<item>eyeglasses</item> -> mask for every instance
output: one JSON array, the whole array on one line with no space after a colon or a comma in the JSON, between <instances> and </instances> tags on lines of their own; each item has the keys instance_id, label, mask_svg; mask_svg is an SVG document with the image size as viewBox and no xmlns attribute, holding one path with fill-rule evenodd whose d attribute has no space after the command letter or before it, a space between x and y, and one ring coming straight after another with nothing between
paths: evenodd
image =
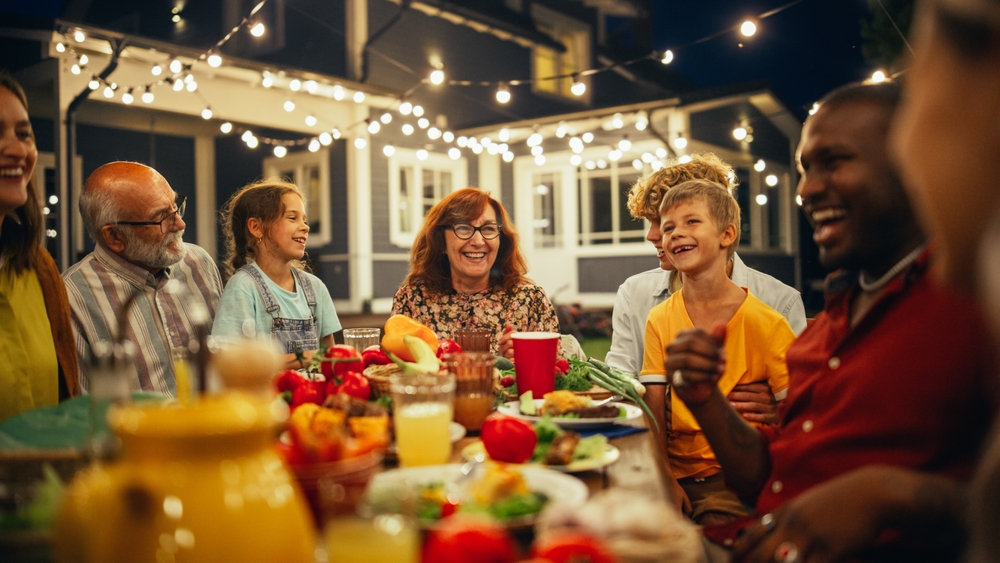
<instances>
[{"instance_id":1,"label":"eyeglasses","mask_svg":"<svg viewBox=\"0 0 1000 563\"><path fill-rule=\"evenodd\" d=\"M180 195L175 201L176 210L172 212L169 212L164 218L158 221L119 221L112 224L119 225L144 226L151 226L155 225L159 226L161 233L166 233L173 224L176 219L182 219L186 208L186 196Z\"/></svg>"},{"instance_id":2,"label":"eyeglasses","mask_svg":"<svg viewBox=\"0 0 1000 563\"><path fill-rule=\"evenodd\" d=\"M488 223L477 227L467 224L457 224L450 227L457 237L462 240L468 240L472 238L478 230L484 240L492 240L499 236L502 229L502 225L495 223Z\"/></svg>"}]
</instances>

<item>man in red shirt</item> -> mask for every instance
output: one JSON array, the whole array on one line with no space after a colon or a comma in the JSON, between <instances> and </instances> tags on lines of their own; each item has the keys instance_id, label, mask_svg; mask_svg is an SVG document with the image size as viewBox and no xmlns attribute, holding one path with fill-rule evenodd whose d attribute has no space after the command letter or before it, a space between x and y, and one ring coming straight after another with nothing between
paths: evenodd
<instances>
[{"instance_id":1,"label":"man in red shirt","mask_svg":"<svg viewBox=\"0 0 1000 563\"><path fill-rule=\"evenodd\" d=\"M835 271L827 280L825 309L788 350L789 390L778 427L755 429L742 420L716 386L724 359L720 354L725 330L683 332L667 349L666 370L677 394L695 415L723 467L727 485L743 497L756 501L757 518L740 526L706 530L706 535L729 546L744 527L734 555L752 561L798 562L807 559L938 560L955 556L962 533L948 516L961 510L953 504L958 483L970 476L993 411L986 330L973 303L944 292L925 274L932 254L886 151L886 134L900 94L896 84L848 85L829 94L804 125L798 151L801 179L798 190L825 268Z\"/></svg>"}]
</instances>

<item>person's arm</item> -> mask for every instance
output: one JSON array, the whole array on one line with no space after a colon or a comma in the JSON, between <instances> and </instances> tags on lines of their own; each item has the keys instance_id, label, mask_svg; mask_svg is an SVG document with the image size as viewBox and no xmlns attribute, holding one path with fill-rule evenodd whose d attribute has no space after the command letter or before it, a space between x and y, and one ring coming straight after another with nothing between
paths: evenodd
<instances>
[{"instance_id":1,"label":"person's arm","mask_svg":"<svg viewBox=\"0 0 1000 563\"><path fill-rule=\"evenodd\" d=\"M743 419L751 423L774 425L779 423L778 408L778 403L769 384L765 381L759 381L750 383L736 385L726 398Z\"/></svg>"},{"instance_id":2,"label":"person's arm","mask_svg":"<svg viewBox=\"0 0 1000 563\"><path fill-rule=\"evenodd\" d=\"M792 289L793 295L790 295L787 303L783 309L779 311L786 319L795 336L800 335L808 325L803 302L800 294L796 291Z\"/></svg>"},{"instance_id":3,"label":"person's arm","mask_svg":"<svg viewBox=\"0 0 1000 563\"><path fill-rule=\"evenodd\" d=\"M761 434L741 417L718 388L718 381L724 371L725 363L724 347L725 327L721 324L710 334L701 329L692 329L681 332L674 341L667 346L666 372L674 393L682 400L696 418L723 469L727 485L741 496L751 496L759 491L770 472L770 459L765 440Z\"/></svg>"},{"instance_id":4,"label":"person's arm","mask_svg":"<svg viewBox=\"0 0 1000 563\"><path fill-rule=\"evenodd\" d=\"M806 491L771 514L767 519L768 525L758 523L747 529L734 548L733 556L736 561L772 561L781 545L794 545L799 554L811 561L838 561L847 559L873 546L881 534L888 529L899 530L905 537L919 540L921 547L954 557L960 550L964 539L963 518L966 496L964 486L948 478L896 467L868 466L844 474Z\"/></svg>"},{"instance_id":5,"label":"person's arm","mask_svg":"<svg viewBox=\"0 0 1000 563\"><path fill-rule=\"evenodd\" d=\"M630 374L636 374L641 367L642 353L642 335L634 333L633 323L631 322L630 297L624 284L618 288L612 316L612 343L604 361L609 365Z\"/></svg>"}]
</instances>

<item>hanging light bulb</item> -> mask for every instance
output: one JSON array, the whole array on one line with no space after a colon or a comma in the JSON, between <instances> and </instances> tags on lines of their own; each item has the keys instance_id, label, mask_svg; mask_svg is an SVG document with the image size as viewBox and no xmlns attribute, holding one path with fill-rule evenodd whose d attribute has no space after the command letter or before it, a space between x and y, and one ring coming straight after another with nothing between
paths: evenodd
<instances>
[{"instance_id":1,"label":"hanging light bulb","mask_svg":"<svg viewBox=\"0 0 1000 563\"><path fill-rule=\"evenodd\" d=\"M313 115L309 114L305 119L305 122L307 126L312 127L316 125L317 123L317 118Z\"/></svg>"},{"instance_id":2,"label":"hanging light bulb","mask_svg":"<svg viewBox=\"0 0 1000 563\"><path fill-rule=\"evenodd\" d=\"M678 134L678 136L674 139L673 144L676 149L681 150L685 149L688 145L688 139L682 134Z\"/></svg>"},{"instance_id":3,"label":"hanging light bulb","mask_svg":"<svg viewBox=\"0 0 1000 563\"><path fill-rule=\"evenodd\" d=\"M608 157L612 162L616 162L621 159L622 155L622 151L617 149L613 149L613 150L609 152Z\"/></svg>"},{"instance_id":4,"label":"hanging light bulb","mask_svg":"<svg viewBox=\"0 0 1000 563\"><path fill-rule=\"evenodd\" d=\"M283 105L283 109L284 108L286 112L290 112L294 111L295 107L296 107L294 102L290 100L286 100Z\"/></svg>"},{"instance_id":5,"label":"hanging light bulb","mask_svg":"<svg viewBox=\"0 0 1000 563\"><path fill-rule=\"evenodd\" d=\"M421 161L425 161L428 159L429 155L428 151L424 149L420 149L416 151L416 155L417 159Z\"/></svg>"},{"instance_id":6,"label":"hanging light bulb","mask_svg":"<svg viewBox=\"0 0 1000 563\"><path fill-rule=\"evenodd\" d=\"M506 162L509 163L513 161L515 156L513 152L509 151L505 151L502 155L502 159Z\"/></svg>"},{"instance_id":7,"label":"hanging light bulb","mask_svg":"<svg viewBox=\"0 0 1000 563\"><path fill-rule=\"evenodd\" d=\"M154 95L151 91L149 86L147 86L144 92L141 97L142 101L147 104L154 102Z\"/></svg>"},{"instance_id":8,"label":"hanging light bulb","mask_svg":"<svg viewBox=\"0 0 1000 563\"><path fill-rule=\"evenodd\" d=\"M667 152L666 148L662 147L658 147L655 152L656 156L661 159L665 159L668 153Z\"/></svg>"},{"instance_id":9,"label":"hanging light bulb","mask_svg":"<svg viewBox=\"0 0 1000 563\"><path fill-rule=\"evenodd\" d=\"M308 150L313 153L317 152L320 148L320 141L316 139L311 139L308 145Z\"/></svg>"},{"instance_id":10,"label":"hanging light bulb","mask_svg":"<svg viewBox=\"0 0 1000 563\"><path fill-rule=\"evenodd\" d=\"M773 187L777 185L779 180L777 176L773 174L768 174L765 179L765 183L770 187Z\"/></svg>"},{"instance_id":11,"label":"hanging light bulb","mask_svg":"<svg viewBox=\"0 0 1000 563\"><path fill-rule=\"evenodd\" d=\"M663 55L660 61L662 64L667 65L674 61L674 53L669 49L664 51Z\"/></svg>"},{"instance_id":12,"label":"hanging light bulb","mask_svg":"<svg viewBox=\"0 0 1000 563\"><path fill-rule=\"evenodd\" d=\"M319 135L318 139L320 143L324 146L328 146L328 145L332 144L333 138L331 134L327 132L324 132Z\"/></svg>"},{"instance_id":13,"label":"hanging light bulb","mask_svg":"<svg viewBox=\"0 0 1000 563\"><path fill-rule=\"evenodd\" d=\"M435 85L439 85L443 83L445 79L445 72L441 69L435 69L430 73L429 78L430 82Z\"/></svg>"},{"instance_id":14,"label":"hanging light bulb","mask_svg":"<svg viewBox=\"0 0 1000 563\"><path fill-rule=\"evenodd\" d=\"M86 40L86 36L84 32L80 29L76 29L73 34L73 38L77 43L81 43Z\"/></svg>"},{"instance_id":15,"label":"hanging light bulb","mask_svg":"<svg viewBox=\"0 0 1000 563\"><path fill-rule=\"evenodd\" d=\"M764 160L762 159L758 159L755 163L753 167L755 171L759 172L763 172L766 168L766 164Z\"/></svg>"},{"instance_id":16,"label":"hanging light bulb","mask_svg":"<svg viewBox=\"0 0 1000 563\"><path fill-rule=\"evenodd\" d=\"M383 154L387 157L391 157L395 154L396 150L394 146L391 145L387 145L383 147Z\"/></svg>"},{"instance_id":17,"label":"hanging light bulb","mask_svg":"<svg viewBox=\"0 0 1000 563\"><path fill-rule=\"evenodd\" d=\"M192 80L186 84L186 88L188 92L193 92L197 90L198 85L196 81Z\"/></svg>"},{"instance_id":18,"label":"hanging light bulb","mask_svg":"<svg viewBox=\"0 0 1000 563\"><path fill-rule=\"evenodd\" d=\"M300 80L296 79L292 79L289 83L289 87L291 90L296 92L300 90L302 85Z\"/></svg>"},{"instance_id":19,"label":"hanging light bulb","mask_svg":"<svg viewBox=\"0 0 1000 563\"><path fill-rule=\"evenodd\" d=\"M208 120L212 118L213 114L213 113L210 107L206 107L206 108L202 110L201 115L203 119Z\"/></svg>"},{"instance_id":20,"label":"hanging light bulb","mask_svg":"<svg viewBox=\"0 0 1000 563\"><path fill-rule=\"evenodd\" d=\"M687 163L691 162L692 158L690 155L682 155L682 156L678 158L678 163L684 164Z\"/></svg>"},{"instance_id":21,"label":"hanging light bulb","mask_svg":"<svg viewBox=\"0 0 1000 563\"><path fill-rule=\"evenodd\" d=\"M412 112L415 117L422 117L424 114L424 108L420 105L416 105L412 107Z\"/></svg>"},{"instance_id":22,"label":"hanging light bulb","mask_svg":"<svg viewBox=\"0 0 1000 563\"><path fill-rule=\"evenodd\" d=\"M304 83L305 90L311 94L315 94L318 90L318 83L313 80L309 80Z\"/></svg>"},{"instance_id":23,"label":"hanging light bulb","mask_svg":"<svg viewBox=\"0 0 1000 563\"><path fill-rule=\"evenodd\" d=\"M740 32L743 36L747 37L751 37L756 34L758 27L756 21L751 18L742 22L740 26Z\"/></svg>"},{"instance_id":24,"label":"hanging light bulb","mask_svg":"<svg viewBox=\"0 0 1000 563\"><path fill-rule=\"evenodd\" d=\"M442 140L445 142L450 143L454 141L455 140L455 136L453 132L449 131L445 131L442 135Z\"/></svg>"},{"instance_id":25,"label":"hanging light bulb","mask_svg":"<svg viewBox=\"0 0 1000 563\"><path fill-rule=\"evenodd\" d=\"M543 136L537 132L535 132L531 135L530 135L526 141L526 143L529 147L533 147L541 144L543 140Z\"/></svg>"},{"instance_id":26,"label":"hanging light bulb","mask_svg":"<svg viewBox=\"0 0 1000 563\"><path fill-rule=\"evenodd\" d=\"M66 51L66 46L62 42L58 42L55 48L57 52L62 53Z\"/></svg>"},{"instance_id":27,"label":"hanging light bulb","mask_svg":"<svg viewBox=\"0 0 1000 563\"><path fill-rule=\"evenodd\" d=\"M365 101L365 93L363 92L359 91L354 94L353 98L354 102L359 104Z\"/></svg>"},{"instance_id":28,"label":"hanging light bulb","mask_svg":"<svg viewBox=\"0 0 1000 563\"><path fill-rule=\"evenodd\" d=\"M533 156L537 156L541 154L543 154L544 150L542 146L538 145L531 147L531 151L530 151Z\"/></svg>"},{"instance_id":29,"label":"hanging light bulb","mask_svg":"<svg viewBox=\"0 0 1000 563\"><path fill-rule=\"evenodd\" d=\"M544 165L547 159L544 155L539 155L535 156L534 161L537 166L541 166Z\"/></svg>"},{"instance_id":30,"label":"hanging light bulb","mask_svg":"<svg viewBox=\"0 0 1000 563\"><path fill-rule=\"evenodd\" d=\"M380 120L383 124L387 124L391 122L393 118L391 113L387 112L386 112L381 115Z\"/></svg>"},{"instance_id":31,"label":"hanging light bulb","mask_svg":"<svg viewBox=\"0 0 1000 563\"><path fill-rule=\"evenodd\" d=\"M442 133L437 127L432 127L428 129L427 135L430 139L435 140L441 137Z\"/></svg>"},{"instance_id":32,"label":"hanging light bulb","mask_svg":"<svg viewBox=\"0 0 1000 563\"><path fill-rule=\"evenodd\" d=\"M171 81L173 91L178 92L179 92L184 89L185 84L184 84L183 80L178 79Z\"/></svg>"},{"instance_id":33,"label":"hanging light bulb","mask_svg":"<svg viewBox=\"0 0 1000 563\"><path fill-rule=\"evenodd\" d=\"M632 144L625 135L618 143L618 149L622 152L627 152L632 146Z\"/></svg>"},{"instance_id":34,"label":"hanging light bulb","mask_svg":"<svg viewBox=\"0 0 1000 563\"><path fill-rule=\"evenodd\" d=\"M761 194L757 194L755 198L755 202L760 206L762 206L766 204L768 200L768 196L762 193Z\"/></svg>"},{"instance_id":35,"label":"hanging light bulb","mask_svg":"<svg viewBox=\"0 0 1000 563\"><path fill-rule=\"evenodd\" d=\"M339 101L344 99L346 96L346 92L344 88L340 85L335 85L333 89L333 95L334 99Z\"/></svg>"},{"instance_id":36,"label":"hanging light bulb","mask_svg":"<svg viewBox=\"0 0 1000 563\"><path fill-rule=\"evenodd\" d=\"M262 74L261 85L265 88L271 88L274 82L271 74L267 72Z\"/></svg>"},{"instance_id":37,"label":"hanging light bulb","mask_svg":"<svg viewBox=\"0 0 1000 563\"><path fill-rule=\"evenodd\" d=\"M403 134L408 136L413 134L414 132L414 128L412 124L406 123L401 127Z\"/></svg>"},{"instance_id":38,"label":"hanging light bulb","mask_svg":"<svg viewBox=\"0 0 1000 563\"><path fill-rule=\"evenodd\" d=\"M257 37L261 37L265 34L266 30L264 23L258 22L250 28L250 32L252 36Z\"/></svg>"},{"instance_id":39,"label":"hanging light bulb","mask_svg":"<svg viewBox=\"0 0 1000 563\"><path fill-rule=\"evenodd\" d=\"M163 70L161 66L162 65L156 64L151 68L151 72L153 76L159 76L162 74Z\"/></svg>"},{"instance_id":40,"label":"hanging light bulb","mask_svg":"<svg viewBox=\"0 0 1000 563\"><path fill-rule=\"evenodd\" d=\"M429 120L426 118L420 118L417 123L419 128L424 129L428 128L429 126Z\"/></svg>"},{"instance_id":41,"label":"hanging light bulb","mask_svg":"<svg viewBox=\"0 0 1000 563\"><path fill-rule=\"evenodd\" d=\"M367 146L367 142L364 138L360 137L359 137L354 140L354 145L358 150L363 149Z\"/></svg>"},{"instance_id":42,"label":"hanging light bulb","mask_svg":"<svg viewBox=\"0 0 1000 563\"><path fill-rule=\"evenodd\" d=\"M511 93L507 85L501 82L495 94L496 99L498 103L503 104L507 104L511 99Z\"/></svg>"},{"instance_id":43,"label":"hanging light bulb","mask_svg":"<svg viewBox=\"0 0 1000 563\"><path fill-rule=\"evenodd\" d=\"M79 75L81 73L81 69L79 65L74 63L71 67L71 73L75 75Z\"/></svg>"},{"instance_id":44,"label":"hanging light bulb","mask_svg":"<svg viewBox=\"0 0 1000 563\"><path fill-rule=\"evenodd\" d=\"M369 120L367 127L368 133L375 134L379 132L381 128L381 123L377 120Z\"/></svg>"},{"instance_id":45,"label":"hanging light bulb","mask_svg":"<svg viewBox=\"0 0 1000 563\"><path fill-rule=\"evenodd\" d=\"M590 131L586 132L582 135L582 139L585 143L589 143L593 142L594 138L594 134Z\"/></svg>"},{"instance_id":46,"label":"hanging light bulb","mask_svg":"<svg viewBox=\"0 0 1000 563\"><path fill-rule=\"evenodd\" d=\"M616 129L620 129L624 127L624 121L622 113L615 113L612 118L611 125Z\"/></svg>"},{"instance_id":47,"label":"hanging light bulb","mask_svg":"<svg viewBox=\"0 0 1000 563\"><path fill-rule=\"evenodd\" d=\"M88 86L90 90L97 90L100 86L100 82L95 78L93 78L89 81Z\"/></svg>"},{"instance_id":48,"label":"hanging light bulb","mask_svg":"<svg viewBox=\"0 0 1000 563\"><path fill-rule=\"evenodd\" d=\"M505 142L509 140L510 134L509 130L507 128L503 128L498 132L498 137L501 142Z\"/></svg>"},{"instance_id":49,"label":"hanging light bulb","mask_svg":"<svg viewBox=\"0 0 1000 563\"><path fill-rule=\"evenodd\" d=\"M403 101L399 106L398 110L401 115L410 115L413 110L413 104L408 101Z\"/></svg>"},{"instance_id":50,"label":"hanging light bulb","mask_svg":"<svg viewBox=\"0 0 1000 563\"><path fill-rule=\"evenodd\" d=\"M580 80L578 75L573 75L573 82L570 89L572 94L579 97L583 95L586 91L587 87L585 83Z\"/></svg>"},{"instance_id":51,"label":"hanging light bulb","mask_svg":"<svg viewBox=\"0 0 1000 563\"><path fill-rule=\"evenodd\" d=\"M169 64L169 69L173 74L177 74L181 72L183 68L182 63L177 59L172 59Z\"/></svg>"},{"instance_id":52,"label":"hanging light bulb","mask_svg":"<svg viewBox=\"0 0 1000 563\"><path fill-rule=\"evenodd\" d=\"M229 134L232 131L233 127L232 123L227 121L227 122L222 123L220 126L220 131L225 134Z\"/></svg>"},{"instance_id":53,"label":"hanging light bulb","mask_svg":"<svg viewBox=\"0 0 1000 563\"><path fill-rule=\"evenodd\" d=\"M873 73L869 81L874 84L885 82L887 80L887 76L883 70L879 69L874 72Z\"/></svg>"},{"instance_id":54,"label":"hanging light bulb","mask_svg":"<svg viewBox=\"0 0 1000 563\"><path fill-rule=\"evenodd\" d=\"M251 149L255 149L259 145L259 141L256 137L250 136L246 141L247 146Z\"/></svg>"},{"instance_id":55,"label":"hanging light bulb","mask_svg":"<svg viewBox=\"0 0 1000 563\"><path fill-rule=\"evenodd\" d=\"M114 97L114 91L110 86L106 86L103 92L104 97L109 99Z\"/></svg>"},{"instance_id":56,"label":"hanging light bulb","mask_svg":"<svg viewBox=\"0 0 1000 563\"><path fill-rule=\"evenodd\" d=\"M134 97L132 92L132 88L129 88L122 96L122 102L127 105L130 104L134 101Z\"/></svg>"},{"instance_id":57,"label":"hanging light bulb","mask_svg":"<svg viewBox=\"0 0 1000 563\"><path fill-rule=\"evenodd\" d=\"M86 65L89 61L89 57L85 54L81 54L79 58L79 64L82 65Z\"/></svg>"},{"instance_id":58,"label":"hanging light bulb","mask_svg":"<svg viewBox=\"0 0 1000 563\"><path fill-rule=\"evenodd\" d=\"M221 56L217 54L213 53L207 57L207 62L209 66L213 68L217 68L221 66L223 61Z\"/></svg>"},{"instance_id":59,"label":"hanging light bulb","mask_svg":"<svg viewBox=\"0 0 1000 563\"><path fill-rule=\"evenodd\" d=\"M339 129L335 128L334 127L331 131L331 136L332 134L333 139L340 139L342 135L342 134Z\"/></svg>"},{"instance_id":60,"label":"hanging light bulb","mask_svg":"<svg viewBox=\"0 0 1000 563\"><path fill-rule=\"evenodd\" d=\"M287 148L281 145L274 146L273 153L277 158L282 158L287 155Z\"/></svg>"},{"instance_id":61,"label":"hanging light bulb","mask_svg":"<svg viewBox=\"0 0 1000 563\"><path fill-rule=\"evenodd\" d=\"M582 157L577 154L573 154L575 155L571 155L569 161L572 166L579 166L582 162Z\"/></svg>"},{"instance_id":62,"label":"hanging light bulb","mask_svg":"<svg viewBox=\"0 0 1000 563\"><path fill-rule=\"evenodd\" d=\"M733 129L732 134L735 139L739 141L743 141L748 136L748 130L742 126L738 126Z\"/></svg>"},{"instance_id":63,"label":"hanging light bulb","mask_svg":"<svg viewBox=\"0 0 1000 563\"><path fill-rule=\"evenodd\" d=\"M449 158L453 160L458 160L461 156L461 151L457 147L453 147L449 149L448 154Z\"/></svg>"}]
</instances>

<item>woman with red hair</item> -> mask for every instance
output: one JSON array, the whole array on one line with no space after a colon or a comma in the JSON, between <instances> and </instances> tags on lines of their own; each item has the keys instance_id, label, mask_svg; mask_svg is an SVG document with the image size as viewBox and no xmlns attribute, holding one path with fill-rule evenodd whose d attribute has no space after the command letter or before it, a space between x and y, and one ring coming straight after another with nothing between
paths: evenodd
<instances>
[{"instance_id":1,"label":"woman with red hair","mask_svg":"<svg viewBox=\"0 0 1000 563\"><path fill-rule=\"evenodd\" d=\"M451 193L430 210L412 248L409 274L394 296L393 313L406 315L430 327L440 338L450 339L456 330L463 327L493 329L491 351L512 357L509 334L514 331L543 331L558 332L559 327L554 308L542 289L525 277L527 265L519 249L519 237L503 206L486 192L476 188L464 188Z\"/></svg>"}]
</instances>

